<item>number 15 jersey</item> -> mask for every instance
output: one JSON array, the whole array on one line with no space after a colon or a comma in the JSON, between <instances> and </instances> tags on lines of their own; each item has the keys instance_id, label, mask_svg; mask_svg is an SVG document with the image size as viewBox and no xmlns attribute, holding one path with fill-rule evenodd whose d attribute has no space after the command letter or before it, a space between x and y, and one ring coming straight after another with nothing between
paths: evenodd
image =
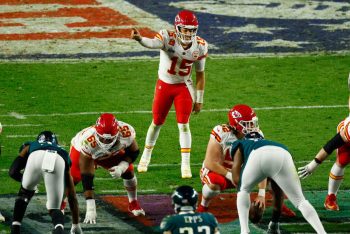
<instances>
[{"instance_id":1,"label":"number 15 jersey","mask_svg":"<svg viewBox=\"0 0 350 234\"><path fill-rule=\"evenodd\" d=\"M154 37L162 42L163 46L160 51L160 60L158 72L159 79L166 83L171 84L185 83L185 81L190 82L193 63L195 63L196 69L199 72L204 71L205 65L205 59L207 56L208 50L208 46L207 42L203 39L197 36L193 42L190 48L185 50L182 46L179 41L176 37L176 33L173 31L162 30Z\"/></svg>"}]
</instances>

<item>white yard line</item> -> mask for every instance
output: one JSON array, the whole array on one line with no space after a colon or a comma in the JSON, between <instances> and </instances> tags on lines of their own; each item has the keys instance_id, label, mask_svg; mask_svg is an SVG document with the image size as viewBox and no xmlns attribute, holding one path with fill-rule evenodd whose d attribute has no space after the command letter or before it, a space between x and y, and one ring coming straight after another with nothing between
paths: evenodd
<instances>
[{"instance_id":1,"label":"white yard line","mask_svg":"<svg viewBox=\"0 0 350 234\"><path fill-rule=\"evenodd\" d=\"M0 117L13 117L17 119L25 119L28 117L44 117L65 116L70 116L91 115L97 115L103 113L103 111L99 112L84 112L64 113L60 113L38 114L21 114L16 112L12 112L8 114L4 114L0 115ZM252 107L256 110L274 110L295 109L319 109L340 108L345 108L349 106L347 105L318 105L310 106L312 105L308 105L306 106L288 106L266 107ZM136 110L134 111L115 111L110 113L117 114L148 114L153 112L150 110ZM230 109L223 108L225 109L204 109L200 112L225 112L229 110ZM172 111L170 112L174 112L176 111Z\"/></svg>"}]
</instances>

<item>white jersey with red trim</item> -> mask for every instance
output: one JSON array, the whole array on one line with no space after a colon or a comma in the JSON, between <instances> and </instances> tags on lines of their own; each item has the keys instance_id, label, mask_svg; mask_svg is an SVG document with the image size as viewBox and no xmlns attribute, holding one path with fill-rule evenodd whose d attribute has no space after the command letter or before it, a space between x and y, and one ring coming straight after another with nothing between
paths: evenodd
<instances>
[{"instance_id":1,"label":"white jersey with red trim","mask_svg":"<svg viewBox=\"0 0 350 234\"><path fill-rule=\"evenodd\" d=\"M350 116L346 118L338 124L337 129L338 134L340 131L344 131L344 134L348 141L349 143L350 141Z\"/></svg>"},{"instance_id":2,"label":"white jersey with red trim","mask_svg":"<svg viewBox=\"0 0 350 234\"><path fill-rule=\"evenodd\" d=\"M213 128L211 132L210 137L216 141L218 143L219 143L223 150L224 156L224 161L223 166L228 169L231 170L233 161L231 155L230 156L230 151L232 143L239 139L236 136L232 131L228 125L224 124L220 125L218 125Z\"/></svg>"},{"instance_id":3,"label":"white jersey with red trim","mask_svg":"<svg viewBox=\"0 0 350 234\"><path fill-rule=\"evenodd\" d=\"M85 154L93 158L93 159L97 159L102 157L114 155L118 154L120 151L130 146L133 142L136 136L134 128L130 125L121 121L118 121L119 126L119 130L116 143L108 149L104 149L100 147L97 143L95 138L96 136L96 131L95 126L91 126L82 130L82 131L78 132L75 137L71 140L71 144L76 150Z\"/></svg>"},{"instance_id":4,"label":"white jersey with red trim","mask_svg":"<svg viewBox=\"0 0 350 234\"><path fill-rule=\"evenodd\" d=\"M159 79L167 83L171 84L175 84L188 82L192 82L191 75L193 64L194 62L196 67L197 72L204 71L205 61L208 51L208 46L207 42L203 39L197 36L191 47L185 50L179 42L176 37L176 33L173 31L161 30L155 37L163 43L163 47L160 51L160 60L158 72Z\"/></svg>"}]
</instances>

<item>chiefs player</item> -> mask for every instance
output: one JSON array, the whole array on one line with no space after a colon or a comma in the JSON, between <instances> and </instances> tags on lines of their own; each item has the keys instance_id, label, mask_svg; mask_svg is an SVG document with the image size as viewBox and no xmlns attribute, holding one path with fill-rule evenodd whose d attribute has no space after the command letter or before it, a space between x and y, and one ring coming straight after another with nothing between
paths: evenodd
<instances>
[{"instance_id":1,"label":"chiefs player","mask_svg":"<svg viewBox=\"0 0 350 234\"><path fill-rule=\"evenodd\" d=\"M109 113L104 113L98 119L96 124L81 131L72 139L71 144L70 157L72 161L71 173L76 184L81 181L84 189L84 195L86 199L86 215L84 223L96 223L96 209L94 197L94 186L93 182L95 171L95 164L108 170L113 178L122 178L128 195L129 203L129 211L136 216L145 215L144 211L140 206L137 200L137 181L132 164L139 155L139 150L138 145L135 139L135 133L134 128L130 125L121 121L117 121L114 115Z\"/></svg>"},{"instance_id":2,"label":"chiefs player","mask_svg":"<svg viewBox=\"0 0 350 234\"><path fill-rule=\"evenodd\" d=\"M192 178L190 163L191 141L191 134L189 126L189 121L192 110L196 113L200 112L203 103L203 99L205 82L205 58L207 57L208 45L206 41L196 35L198 28L198 21L195 15L190 11L184 10L179 12L175 18L175 30L171 31L167 30L161 30L153 39L142 37L139 31L134 28L131 33L131 38L139 42L142 46L153 49L160 49L160 59L158 73L158 79L156 85L152 111L153 113L153 119L147 133L144 150L138 166L138 172L146 172L151 158L152 151L158 137L161 128L173 103L174 103L179 132L181 152L181 170L182 178ZM193 86L191 76L193 64L195 64L196 80L196 90Z\"/></svg>"},{"instance_id":3,"label":"chiefs player","mask_svg":"<svg viewBox=\"0 0 350 234\"><path fill-rule=\"evenodd\" d=\"M215 126L211 132L209 141L207 147L205 158L200 174L201 180L203 185L202 192L202 199L198 209L199 212L207 212L211 200L222 191L227 189L234 188L235 186L232 181L232 175L231 170L233 162L230 153L232 143L243 138L246 133L254 131L257 131L262 134L262 133L258 125L258 119L254 111L249 105L239 104L229 109L228 116L229 123ZM283 203L284 195L282 191L281 194L273 194L274 211L275 210L287 217L294 217L297 215ZM260 203L261 206L265 206L265 197L266 179L259 184L259 195L255 201L255 203ZM273 186L277 187L274 182L271 182L271 187Z\"/></svg>"}]
</instances>

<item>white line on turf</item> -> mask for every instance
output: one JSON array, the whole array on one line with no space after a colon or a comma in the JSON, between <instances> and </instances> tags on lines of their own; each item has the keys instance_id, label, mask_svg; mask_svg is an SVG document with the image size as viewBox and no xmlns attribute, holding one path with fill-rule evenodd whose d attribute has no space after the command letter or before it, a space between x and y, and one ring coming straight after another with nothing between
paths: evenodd
<instances>
[{"instance_id":1,"label":"white line on turf","mask_svg":"<svg viewBox=\"0 0 350 234\"><path fill-rule=\"evenodd\" d=\"M8 113L10 114L0 115L0 117L14 117L17 119L24 119L28 117L43 117L64 116L69 116L90 115L98 115L104 112L102 111L100 112L86 112L64 113L60 113L38 114L21 114L14 112ZM288 106L266 107L254 107L255 110L274 110L295 109L318 109L339 108L346 108L349 106L347 105L316 105L312 106L306 105L308 106ZM149 110L137 110L135 111L120 111L116 112L116 111L109 113L118 114L148 114L153 112ZM224 108L222 109L204 109L200 112L225 112L229 110L225 108ZM170 112L174 112L176 111L172 111Z\"/></svg>"}]
</instances>

